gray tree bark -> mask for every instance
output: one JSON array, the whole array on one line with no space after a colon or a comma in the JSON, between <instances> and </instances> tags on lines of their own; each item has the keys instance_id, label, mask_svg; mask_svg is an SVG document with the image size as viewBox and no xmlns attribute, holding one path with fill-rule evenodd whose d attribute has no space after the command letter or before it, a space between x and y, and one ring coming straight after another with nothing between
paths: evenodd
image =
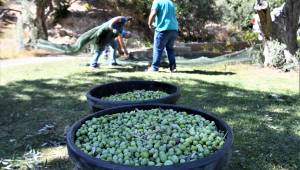
<instances>
[{"instance_id":1,"label":"gray tree bark","mask_svg":"<svg viewBox=\"0 0 300 170\"><path fill-rule=\"evenodd\" d=\"M260 19L261 25L261 29L264 35L266 40L273 39L277 40L282 43L286 44L287 48L287 49L290 53L290 54L294 55L298 48L299 48L297 42L297 33L300 14L300 1L298 0L286 0L285 4L282 6L282 10L277 14L275 16L272 22L269 7L267 0L257 0L257 2L255 6L255 10L258 12Z\"/></svg>"},{"instance_id":2,"label":"gray tree bark","mask_svg":"<svg viewBox=\"0 0 300 170\"><path fill-rule=\"evenodd\" d=\"M300 13L300 1L298 0L286 0L286 2L283 7L281 12L275 19L272 23L273 30L272 35L274 38L287 45L287 49L293 56L299 47L297 43L297 33L299 21Z\"/></svg>"},{"instance_id":3,"label":"gray tree bark","mask_svg":"<svg viewBox=\"0 0 300 170\"><path fill-rule=\"evenodd\" d=\"M263 54L265 60L264 65L282 69L287 70L291 69L293 67L297 67L298 62L295 56L295 54L299 48L297 42L297 32L299 23L300 11L300 0L286 0L284 4L279 8L273 10L271 16L269 6L267 0L257 0L254 8L257 12L260 18L260 27L264 37L263 43L264 45L264 50ZM283 44L279 44L272 40L274 40L279 42Z\"/></svg>"},{"instance_id":4,"label":"gray tree bark","mask_svg":"<svg viewBox=\"0 0 300 170\"><path fill-rule=\"evenodd\" d=\"M22 2L22 6L23 10L22 11L22 15L20 19L23 23L19 25L22 25L22 28L24 32L25 30L29 33L29 37L27 42L25 42L29 44L31 43L35 43L38 39L42 39L46 40L48 39L47 24L46 25L48 14L49 16L49 12L52 8L52 1L46 0L23 0Z\"/></svg>"},{"instance_id":5,"label":"gray tree bark","mask_svg":"<svg viewBox=\"0 0 300 170\"><path fill-rule=\"evenodd\" d=\"M254 7L258 14L260 19L260 27L263 34L263 36L265 40L269 40L271 39L272 27L272 21L270 13L270 9L268 4L267 1L263 0L257 0L255 7Z\"/></svg>"},{"instance_id":6,"label":"gray tree bark","mask_svg":"<svg viewBox=\"0 0 300 170\"><path fill-rule=\"evenodd\" d=\"M47 24L46 25L47 18L48 16L46 15L51 13L45 11L49 6L49 10L53 9L52 8L52 1L50 0L35 0L36 9L36 13L35 24L37 28L38 32L37 35L39 39L43 39L46 40L48 39Z\"/></svg>"}]
</instances>

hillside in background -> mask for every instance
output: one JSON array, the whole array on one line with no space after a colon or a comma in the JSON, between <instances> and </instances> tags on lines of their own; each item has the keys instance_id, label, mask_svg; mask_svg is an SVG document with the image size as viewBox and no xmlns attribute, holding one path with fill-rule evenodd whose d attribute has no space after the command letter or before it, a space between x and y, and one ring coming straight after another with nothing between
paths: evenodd
<instances>
[{"instance_id":1,"label":"hillside in background","mask_svg":"<svg viewBox=\"0 0 300 170\"><path fill-rule=\"evenodd\" d=\"M115 16L122 15L126 15L133 16L134 20L130 27L130 31L133 32L133 38L129 39L127 43L129 48L134 48L149 47L152 43L153 31L148 29L146 24L147 22L148 13L137 13L136 10L132 10L127 6L117 5L110 1L103 1L103 3L96 2L88 3L84 1L75 0L68 9L68 14L60 16L58 20L49 19L47 23L48 32L50 41L57 43L71 44L75 42L78 36L88 30L106 21ZM17 17L22 10L19 1L12 0L14 1L6 1L0 9L1 14L0 23L1 32L0 33L0 45L2 49L0 53L0 58L14 58L22 56L35 55L43 55L49 53L41 50L29 49L25 51L17 51L17 40L18 42L16 25ZM208 23L200 28L203 35L203 41L216 42L233 42L241 40L238 36L239 29L231 25L218 24L214 22L206 22ZM185 33L181 30L181 35L177 41L186 41L183 37ZM29 37L25 30L24 34L25 40ZM2 10L4 9L13 9L11 10Z\"/></svg>"}]
</instances>

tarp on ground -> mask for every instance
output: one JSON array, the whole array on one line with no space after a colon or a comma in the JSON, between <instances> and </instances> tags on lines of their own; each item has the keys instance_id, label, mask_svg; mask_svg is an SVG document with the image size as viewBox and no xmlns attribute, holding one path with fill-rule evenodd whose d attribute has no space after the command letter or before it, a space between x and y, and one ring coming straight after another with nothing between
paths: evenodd
<instances>
[{"instance_id":1,"label":"tarp on ground","mask_svg":"<svg viewBox=\"0 0 300 170\"><path fill-rule=\"evenodd\" d=\"M176 56L176 60L177 66L181 64L194 66L201 65L217 64L228 63L234 63L250 61L252 60L252 55L254 51L254 47L250 47L245 49L228 54L223 55L214 57L202 56L193 56L193 58L188 58L180 56ZM151 58L140 56L141 57L125 59L120 58L119 61L120 64L130 64L145 65L149 65L149 64L152 60ZM168 62L167 57L165 56L163 57L162 58L162 62Z\"/></svg>"},{"instance_id":2,"label":"tarp on ground","mask_svg":"<svg viewBox=\"0 0 300 170\"><path fill-rule=\"evenodd\" d=\"M86 45L90 43L95 44L99 44L98 40L99 42L100 40L102 44L104 44L111 41L117 34L110 30L111 21L107 21L101 25L94 28L86 32L81 35L80 36L75 43L71 45L67 44L58 44L50 42L45 40L39 39L37 43L33 45L36 48L45 49L56 52L67 54L75 54L81 51Z\"/></svg>"}]
</instances>

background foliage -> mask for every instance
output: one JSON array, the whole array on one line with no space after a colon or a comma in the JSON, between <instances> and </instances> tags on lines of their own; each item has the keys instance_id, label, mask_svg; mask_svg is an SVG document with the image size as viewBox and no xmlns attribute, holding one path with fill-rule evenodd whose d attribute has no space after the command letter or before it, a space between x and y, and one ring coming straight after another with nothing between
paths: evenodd
<instances>
[{"instance_id":1,"label":"background foliage","mask_svg":"<svg viewBox=\"0 0 300 170\"><path fill-rule=\"evenodd\" d=\"M202 1L196 0L174 0L177 8L177 15L181 30L181 36L183 40L198 41L202 40L207 38L206 32L203 28L208 21L218 21L220 18L220 13L216 5L214 0L206 0ZM147 28L147 22L150 10L151 10L152 0L119 0L113 1L107 0L101 1L95 1L89 0L86 2L96 7L110 6L111 9L116 12L123 15L132 15L135 19L136 24L143 25L143 28ZM149 38L153 36L148 34ZM197 20L194 19L197 18Z\"/></svg>"},{"instance_id":2,"label":"background foliage","mask_svg":"<svg viewBox=\"0 0 300 170\"><path fill-rule=\"evenodd\" d=\"M244 0L174 0L177 7L177 16L179 21L181 37L183 41L209 41L211 37L208 35L207 30L203 27L209 22L217 22L222 21L225 23L230 23L238 25L243 29L250 29L251 27L250 21L255 12L253 8L255 4L256 0L242 1ZM89 7L94 7L97 9L102 9L107 8L115 15L132 15L135 19L135 25L138 25L143 28L147 28L147 21L149 13L151 9L152 0L114 0L116 1L106 0L97 1L95 0L84 0L81 2L86 2ZM68 14L67 9L75 0L65 0L61 1L55 0L51 0L54 7L54 21L67 15ZM285 0L269 0L271 8L279 7ZM138 31L140 31L150 39L153 36L146 33L150 30L144 29Z\"/></svg>"},{"instance_id":3,"label":"background foliage","mask_svg":"<svg viewBox=\"0 0 300 170\"><path fill-rule=\"evenodd\" d=\"M244 29L249 29L250 27L250 21L255 12L253 8L255 4L256 0L251 0L247 1L241 0L217 0L217 5L222 14L222 19L223 21L233 23L239 25ZM278 7L284 3L284 0L268 0L269 4L270 4L271 10L277 7Z\"/></svg>"},{"instance_id":4,"label":"background foliage","mask_svg":"<svg viewBox=\"0 0 300 170\"><path fill-rule=\"evenodd\" d=\"M243 29L251 29L250 21L254 14L253 8L255 4L256 0L242 1L244 0L200 0L174 0L177 7L177 15L179 22L181 30L181 38L186 41L205 41L209 40L210 36L207 36L207 32L204 27L207 22L211 21L215 22L222 21L226 23L230 23L238 25ZM118 0L114 1L106 0L102 1L88 0L87 2L95 6L110 6L115 11L122 14L128 14L130 9L130 14L136 15L135 16L137 24L143 25L147 28L147 19L151 8L152 0ZM284 0L269 0L270 5L272 9L279 6L283 4ZM133 5L136 8L132 8Z\"/></svg>"}]
</instances>

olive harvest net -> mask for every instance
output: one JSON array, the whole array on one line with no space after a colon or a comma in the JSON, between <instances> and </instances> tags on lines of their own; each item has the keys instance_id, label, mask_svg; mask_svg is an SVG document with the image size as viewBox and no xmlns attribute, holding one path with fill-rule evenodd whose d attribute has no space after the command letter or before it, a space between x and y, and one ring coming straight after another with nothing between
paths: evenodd
<instances>
[{"instance_id":1,"label":"olive harvest net","mask_svg":"<svg viewBox=\"0 0 300 170\"><path fill-rule=\"evenodd\" d=\"M251 47L242 50L227 54L226 54L219 56L214 57L202 56L196 55L191 57L177 56L176 57L176 61L177 65L184 65L197 66L201 65L218 64L235 63L248 62L253 60L253 55L255 54L255 50L257 50L253 47ZM145 65L149 65L152 60L153 59L146 56L142 55L134 58L125 59L117 61L121 64L128 64ZM166 56L163 56L162 59L162 65L164 65L163 63L168 63L168 60Z\"/></svg>"},{"instance_id":2,"label":"olive harvest net","mask_svg":"<svg viewBox=\"0 0 300 170\"><path fill-rule=\"evenodd\" d=\"M84 33L80 36L79 37L75 43L71 45L67 44L56 44L45 40L39 39L37 43L33 45L35 48L39 48L48 50L61 53L68 54L75 54L79 52L89 43L98 44L97 42L101 41L101 44L105 44L115 38L118 34L110 30L111 29L110 27L111 23L112 22L108 21Z\"/></svg>"}]
</instances>

